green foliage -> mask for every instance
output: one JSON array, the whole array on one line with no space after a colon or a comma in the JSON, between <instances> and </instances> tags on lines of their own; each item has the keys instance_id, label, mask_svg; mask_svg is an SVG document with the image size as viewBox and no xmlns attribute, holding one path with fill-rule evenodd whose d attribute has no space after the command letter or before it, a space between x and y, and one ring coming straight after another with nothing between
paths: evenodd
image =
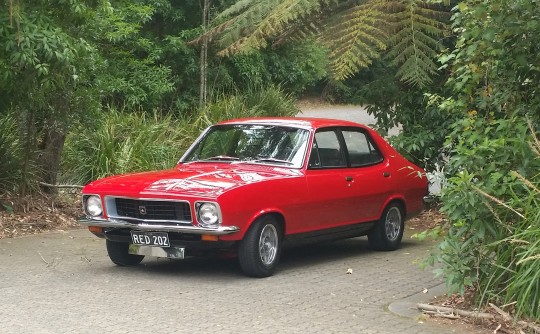
<instances>
[{"instance_id":1,"label":"green foliage","mask_svg":"<svg viewBox=\"0 0 540 334\"><path fill-rule=\"evenodd\" d=\"M279 88L271 87L264 90L249 90L244 93L231 96L224 96L209 104L191 117L185 116L178 118L156 114L149 116L144 113L131 113L110 109L97 122L93 127L78 127L67 138L63 158L63 180L83 184L95 179L111 175L137 171L171 168L189 146L206 127L222 120L236 118L262 116L292 116L298 112L294 104L294 99L287 95Z\"/></svg>"},{"instance_id":2,"label":"green foliage","mask_svg":"<svg viewBox=\"0 0 540 334\"><path fill-rule=\"evenodd\" d=\"M368 112L377 118L377 128L383 133L394 127L401 127L400 133L390 138L391 144L408 159L429 171L433 171L445 164L449 150L446 140L452 125L459 115L448 110L439 108L438 104L441 100L440 96L413 90L409 91L398 90L395 95L390 98L368 106Z\"/></svg>"},{"instance_id":3,"label":"green foliage","mask_svg":"<svg viewBox=\"0 0 540 334\"><path fill-rule=\"evenodd\" d=\"M523 315L538 320L540 316L540 260L538 256L540 248L540 194L538 190L540 183L540 159L538 141L536 145L536 156L532 152L529 143L532 139L525 125L515 118L509 120L493 121L486 125L483 121L462 122L462 125L477 127L467 129L462 142L456 146L456 156L451 160L452 168L462 170L449 180L449 186L443 197L443 209L452 224L445 240L438 246L439 252L436 258L444 265L438 272L444 275L450 291L463 292L465 286L475 286L480 304L494 302L500 305L516 302L516 316Z\"/></svg>"},{"instance_id":4,"label":"green foliage","mask_svg":"<svg viewBox=\"0 0 540 334\"><path fill-rule=\"evenodd\" d=\"M20 142L19 137L17 132L18 128L17 122L13 115L3 115L0 119L0 190L9 191L16 191L18 186L24 181L24 159L23 148Z\"/></svg>"},{"instance_id":5,"label":"green foliage","mask_svg":"<svg viewBox=\"0 0 540 334\"><path fill-rule=\"evenodd\" d=\"M435 257L443 266L437 271L446 277L447 284L451 291L463 292L466 286L474 286L480 306L490 301L498 305L514 303L515 315L529 317L537 321L540 319L540 265L538 237L540 232L539 195L538 191L540 163L538 139L540 118L540 97L537 84L540 80L540 69L536 61L540 43L540 14L536 0L478 0L459 3L453 18L453 26L457 36L456 48L440 57L444 67L453 72L447 83L447 98L438 98L440 109L459 115L446 141L450 151L450 161L447 169L452 175L443 196L443 208L450 221L448 234L439 247Z\"/></svg>"},{"instance_id":6,"label":"green foliage","mask_svg":"<svg viewBox=\"0 0 540 334\"><path fill-rule=\"evenodd\" d=\"M327 23L327 29L321 39L330 50L329 57L332 61L331 66L337 80L341 80L349 77L360 69L368 67L372 62L373 59L378 58L381 51L386 49L387 45L384 41L389 39L388 32L389 15L385 12L381 2L377 1L371 1L353 7L337 14L332 20Z\"/></svg>"},{"instance_id":7,"label":"green foliage","mask_svg":"<svg viewBox=\"0 0 540 334\"><path fill-rule=\"evenodd\" d=\"M307 89L313 86L327 75L326 68L328 62L325 53L325 49L310 39L294 45L288 44L275 48L270 48L254 51L248 54L234 55L228 59L227 64L232 64L224 69L230 77L229 86L213 87L224 91L233 87L240 90L252 87L267 87L279 84L285 90L295 95L300 95ZM223 80L223 73L214 73L210 75L211 81L217 81L217 74L221 85L227 84L227 80ZM216 80L211 79L216 76Z\"/></svg>"},{"instance_id":8,"label":"green foliage","mask_svg":"<svg viewBox=\"0 0 540 334\"><path fill-rule=\"evenodd\" d=\"M234 119L236 118L272 116L279 117L292 117L299 112L294 103L295 99L291 95L284 93L280 87L273 86L263 89L251 87L244 92L240 92L235 95L224 95L219 97L197 112L188 122L192 125L189 130L191 133L191 138L195 139L197 134L206 127L223 120Z\"/></svg>"},{"instance_id":9,"label":"green foliage","mask_svg":"<svg viewBox=\"0 0 540 334\"><path fill-rule=\"evenodd\" d=\"M103 103L111 105L135 108L141 107L150 109L160 105L162 98L173 91L173 82L171 76L171 69L163 64L161 57L168 39L162 42L152 35L145 36L142 32L145 25L149 24L156 12L156 8L152 5L143 2L119 1L113 4L109 3L95 13L94 21L88 26L89 32L88 36L99 49L101 57L103 57L103 71L100 76Z\"/></svg>"},{"instance_id":10,"label":"green foliage","mask_svg":"<svg viewBox=\"0 0 540 334\"><path fill-rule=\"evenodd\" d=\"M415 85L424 87L428 85L432 82L432 78L438 73L438 67L435 55L443 49L440 40L444 35L447 30L445 23L446 13L428 2L414 1L406 1L398 4L398 9L395 15L396 22L393 27L393 31L390 41L391 49L387 56L392 60L392 64L398 68L397 75L401 81Z\"/></svg>"},{"instance_id":11,"label":"green foliage","mask_svg":"<svg viewBox=\"0 0 540 334\"><path fill-rule=\"evenodd\" d=\"M207 33L199 37L196 41L215 37L223 48L218 55L229 56L239 53L246 53L288 40L302 40L309 36L315 36L328 48L332 72L336 79L342 80L351 76L360 69L369 66L373 60L379 58L387 48L391 50L389 54L398 69L397 76L405 82L415 85L424 86L431 82L430 76L436 73L435 59L442 46L440 39L445 33L446 8L436 5L439 1L399 0L372 0L359 3L355 2L338 2L331 0L295 0L279 1L271 0L261 1L245 0L236 3L217 16L217 25Z\"/></svg>"},{"instance_id":12,"label":"green foliage","mask_svg":"<svg viewBox=\"0 0 540 334\"><path fill-rule=\"evenodd\" d=\"M91 17L93 7L82 1L36 1L31 5L21 1L13 4L13 14L11 18L6 10L0 12L0 58L0 93L4 98L3 108L0 112L0 117L11 114L16 114L20 133L20 139L23 150L23 158L26 175L30 165L36 165L36 176L38 180L54 183L60 153L63 143L63 137L69 127L95 111L97 91L94 86L95 82L92 73L97 63L93 47L79 35L85 24ZM26 189L21 185L20 189L23 193Z\"/></svg>"},{"instance_id":13,"label":"green foliage","mask_svg":"<svg viewBox=\"0 0 540 334\"><path fill-rule=\"evenodd\" d=\"M153 169L160 169L171 167L180 155L184 140L179 123L173 120L171 116L162 117L157 114L149 117L143 113L126 113L113 109L109 109L98 122L94 128L82 127L76 129L68 136L63 156L63 166L64 174L61 178L78 183L86 183L91 180L115 174Z\"/></svg>"}]
</instances>

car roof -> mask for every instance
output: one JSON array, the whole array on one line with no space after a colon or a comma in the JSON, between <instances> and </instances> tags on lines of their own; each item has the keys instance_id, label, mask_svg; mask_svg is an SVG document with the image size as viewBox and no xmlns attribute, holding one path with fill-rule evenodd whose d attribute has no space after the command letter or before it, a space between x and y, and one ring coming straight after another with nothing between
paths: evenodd
<instances>
[{"instance_id":1,"label":"car roof","mask_svg":"<svg viewBox=\"0 0 540 334\"><path fill-rule=\"evenodd\" d=\"M262 117L258 118L246 118L229 120L218 123L219 124L251 124L272 125L289 126L308 129L313 129L338 126L345 127L355 127L368 128L367 126L357 123L349 121L323 118L313 118L291 117Z\"/></svg>"}]
</instances>

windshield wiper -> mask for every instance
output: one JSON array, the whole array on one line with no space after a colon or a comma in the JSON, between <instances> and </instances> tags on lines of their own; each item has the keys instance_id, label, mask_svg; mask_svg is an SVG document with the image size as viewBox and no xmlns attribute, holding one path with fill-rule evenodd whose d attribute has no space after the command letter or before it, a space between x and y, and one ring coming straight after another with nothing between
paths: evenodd
<instances>
[{"instance_id":1,"label":"windshield wiper","mask_svg":"<svg viewBox=\"0 0 540 334\"><path fill-rule=\"evenodd\" d=\"M286 160L279 159L268 157L266 158L262 158L246 161L249 162L253 162L258 163L262 162L279 163L290 165L294 165L295 164L291 162Z\"/></svg>"},{"instance_id":2,"label":"windshield wiper","mask_svg":"<svg viewBox=\"0 0 540 334\"><path fill-rule=\"evenodd\" d=\"M220 155L200 160L198 161L212 161L216 160L221 161L236 161L240 159L237 157L228 156L224 155Z\"/></svg>"}]
</instances>

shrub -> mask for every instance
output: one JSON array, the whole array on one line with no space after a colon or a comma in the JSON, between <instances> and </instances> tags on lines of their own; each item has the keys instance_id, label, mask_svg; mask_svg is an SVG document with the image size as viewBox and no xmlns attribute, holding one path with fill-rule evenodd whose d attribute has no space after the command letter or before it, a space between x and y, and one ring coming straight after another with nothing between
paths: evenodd
<instances>
[{"instance_id":1,"label":"shrub","mask_svg":"<svg viewBox=\"0 0 540 334\"><path fill-rule=\"evenodd\" d=\"M516 315L540 319L540 240L540 143L532 126L527 127L523 119L518 117L496 120L479 119L473 116L457 123L451 138L458 138L449 166L455 176L449 179L449 184L443 195L443 209L450 221L448 234L438 247L435 257L444 266L436 272L445 276L450 292L463 292L466 286L474 286L479 305L491 302L501 305L514 303Z\"/></svg>"}]
</instances>

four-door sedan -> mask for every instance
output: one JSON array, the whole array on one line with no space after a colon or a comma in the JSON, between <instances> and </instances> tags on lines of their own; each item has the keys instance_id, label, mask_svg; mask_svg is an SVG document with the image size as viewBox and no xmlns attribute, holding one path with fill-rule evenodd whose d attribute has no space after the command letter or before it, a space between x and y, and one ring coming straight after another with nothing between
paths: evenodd
<instances>
[{"instance_id":1,"label":"four-door sedan","mask_svg":"<svg viewBox=\"0 0 540 334\"><path fill-rule=\"evenodd\" d=\"M88 184L83 190L84 218L80 220L94 234L105 239L109 257L117 266L137 265L146 256L166 257L178 259L211 251L232 250L237 254L242 270L247 276L264 277L273 275L284 244L356 237L366 235L372 248L379 250L394 250L399 247L403 235L405 219L421 212L428 185L424 171L401 156L379 135L368 127L351 122L325 119L291 118L257 118L226 121L210 127L191 146L173 169L108 177Z\"/></svg>"}]
</instances>

